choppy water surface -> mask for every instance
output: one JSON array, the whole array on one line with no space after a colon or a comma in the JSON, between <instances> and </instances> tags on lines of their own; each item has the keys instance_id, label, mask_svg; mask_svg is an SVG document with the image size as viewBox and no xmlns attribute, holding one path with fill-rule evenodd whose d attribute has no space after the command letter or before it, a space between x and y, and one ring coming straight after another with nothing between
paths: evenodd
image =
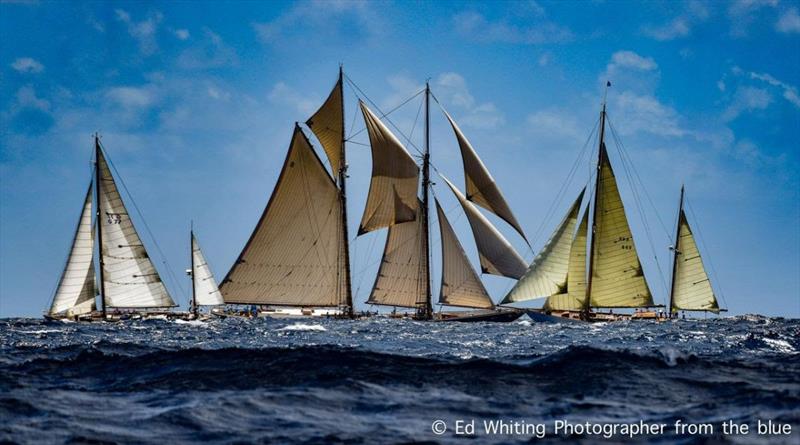
<instances>
[{"instance_id":1,"label":"choppy water surface","mask_svg":"<svg viewBox=\"0 0 800 445\"><path fill-rule=\"evenodd\" d=\"M678 417L687 421L717 423L731 418L741 424L759 419L793 424L794 436L714 436L712 442L750 443L756 441L796 443L800 430L800 320L740 317L664 323L624 322L609 324L533 324L527 320L504 324L423 323L404 320L216 320L208 323L153 321L81 324L22 319L0 320L0 441L27 443L294 443L511 443L539 441L530 435L456 436L452 430L455 420L482 420L501 419L549 424L560 418L578 422L674 422ZM640 436L639 440L688 443L709 440L708 436ZM555 437L550 430L545 440L604 441L603 437ZM450 428L444 435L432 434L431 422L442 418Z\"/></svg>"}]
</instances>

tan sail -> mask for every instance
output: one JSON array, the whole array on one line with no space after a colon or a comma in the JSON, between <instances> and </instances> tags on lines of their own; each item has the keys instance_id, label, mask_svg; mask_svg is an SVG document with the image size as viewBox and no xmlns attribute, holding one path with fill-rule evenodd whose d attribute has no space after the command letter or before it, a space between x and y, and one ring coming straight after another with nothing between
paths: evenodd
<instances>
[{"instance_id":1,"label":"tan sail","mask_svg":"<svg viewBox=\"0 0 800 445\"><path fill-rule=\"evenodd\" d=\"M90 312L95 309L95 298L97 294L93 262L94 242L94 232L92 222L92 188L90 184L75 233L67 262L61 276L49 313L53 315L64 313L71 315L76 315Z\"/></svg>"},{"instance_id":2,"label":"tan sail","mask_svg":"<svg viewBox=\"0 0 800 445\"><path fill-rule=\"evenodd\" d=\"M168 293L142 242L124 205L108 165L101 151L98 151L98 158L100 199L99 206L100 214L98 223L102 232L102 240L101 253L103 257L104 299L106 306L124 308L145 308L172 307L176 305Z\"/></svg>"},{"instance_id":3,"label":"tan sail","mask_svg":"<svg viewBox=\"0 0 800 445\"><path fill-rule=\"evenodd\" d=\"M588 235L588 208L587 208L581 221L570 247L568 272L567 276L566 289L562 289L559 293L549 296L545 302L543 309L553 311L580 311L587 308L587 295L586 288L587 284L586 259L586 255Z\"/></svg>"},{"instance_id":4,"label":"tan sail","mask_svg":"<svg viewBox=\"0 0 800 445\"><path fill-rule=\"evenodd\" d=\"M359 229L359 235L382 228L405 222L414 221L418 212L417 194L419 181L419 168L412 157L392 132L368 109L364 103L360 103L370 141L372 157L372 176L366 205Z\"/></svg>"},{"instance_id":5,"label":"tan sail","mask_svg":"<svg viewBox=\"0 0 800 445\"><path fill-rule=\"evenodd\" d=\"M640 307L653 305L653 300L642 269L627 220L615 177L604 144L601 144L601 162L596 193L594 231L594 263L589 292L591 307Z\"/></svg>"},{"instance_id":6,"label":"tan sail","mask_svg":"<svg viewBox=\"0 0 800 445\"><path fill-rule=\"evenodd\" d=\"M567 278L570 260L570 253L578 218L578 214L585 190L584 188L580 194L540 252L534 259L524 276L517 282L502 302L504 304L542 298L565 292L567 287Z\"/></svg>"},{"instance_id":7,"label":"tan sail","mask_svg":"<svg viewBox=\"0 0 800 445\"><path fill-rule=\"evenodd\" d=\"M482 272L517 279L522 278L528 266L522 258L505 238L473 204L448 180L442 176L442 178L454 193L461 205L471 226L478 250Z\"/></svg>"},{"instance_id":8,"label":"tan sail","mask_svg":"<svg viewBox=\"0 0 800 445\"><path fill-rule=\"evenodd\" d=\"M299 126L295 126L291 144L280 175L266 208L246 245L220 287L225 303L300 306L337 306L342 291L339 278L344 272L345 263L337 260L343 240L339 234L340 196L335 184Z\"/></svg>"},{"instance_id":9,"label":"tan sail","mask_svg":"<svg viewBox=\"0 0 800 445\"><path fill-rule=\"evenodd\" d=\"M337 175L341 167L344 135L342 134L343 128L343 106L342 79L340 77L333 89L324 103L305 123L314 133L320 142L330 162L334 177Z\"/></svg>"},{"instance_id":10,"label":"tan sail","mask_svg":"<svg viewBox=\"0 0 800 445\"><path fill-rule=\"evenodd\" d=\"M445 112L456 136L461 151L466 183L466 196L468 200L487 209L501 218L513 227L527 242L527 238L490 173L456 123L449 114Z\"/></svg>"},{"instance_id":11,"label":"tan sail","mask_svg":"<svg viewBox=\"0 0 800 445\"><path fill-rule=\"evenodd\" d=\"M444 305L492 309L494 305L480 279L472 267L459 241L437 199L436 205L441 235L442 251L442 279L440 292L439 303Z\"/></svg>"},{"instance_id":12,"label":"tan sail","mask_svg":"<svg viewBox=\"0 0 800 445\"><path fill-rule=\"evenodd\" d=\"M192 272L192 278L194 287L195 301L198 306L204 306L223 305L224 301L215 279L205 258L196 238L193 233L191 237L192 243L192 263L193 267Z\"/></svg>"},{"instance_id":13,"label":"tan sail","mask_svg":"<svg viewBox=\"0 0 800 445\"><path fill-rule=\"evenodd\" d=\"M425 270L427 266L427 258L425 254L424 223L421 211L415 221L393 225L389 228L381 261L375 283L367 303L403 307L415 307L426 302L425 287Z\"/></svg>"},{"instance_id":14,"label":"tan sail","mask_svg":"<svg viewBox=\"0 0 800 445\"><path fill-rule=\"evenodd\" d=\"M675 248L675 269L673 279L672 310L709 311L718 313L720 309L703 264L701 256L685 214L682 209L680 212L678 237Z\"/></svg>"}]
</instances>

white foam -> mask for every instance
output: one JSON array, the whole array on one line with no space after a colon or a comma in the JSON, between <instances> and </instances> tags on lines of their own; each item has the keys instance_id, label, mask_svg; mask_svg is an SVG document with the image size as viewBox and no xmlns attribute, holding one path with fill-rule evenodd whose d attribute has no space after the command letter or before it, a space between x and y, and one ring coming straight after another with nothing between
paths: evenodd
<instances>
[{"instance_id":1,"label":"white foam","mask_svg":"<svg viewBox=\"0 0 800 445\"><path fill-rule=\"evenodd\" d=\"M787 353L793 353L797 352L787 341L783 340L774 339L768 338L763 338L764 341L774 349L780 352Z\"/></svg>"},{"instance_id":2,"label":"white foam","mask_svg":"<svg viewBox=\"0 0 800 445\"><path fill-rule=\"evenodd\" d=\"M312 324L297 323L285 326L277 330L280 331L326 331L326 328L319 324Z\"/></svg>"},{"instance_id":3,"label":"white foam","mask_svg":"<svg viewBox=\"0 0 800 445\"><path fill-rule=\"evenodd\" d=\"M207 326L207 324L200 320L189 320L178 319L174 320L175 325L176 324L183 324L193 326Z\"/></svg>"}]
</instances>

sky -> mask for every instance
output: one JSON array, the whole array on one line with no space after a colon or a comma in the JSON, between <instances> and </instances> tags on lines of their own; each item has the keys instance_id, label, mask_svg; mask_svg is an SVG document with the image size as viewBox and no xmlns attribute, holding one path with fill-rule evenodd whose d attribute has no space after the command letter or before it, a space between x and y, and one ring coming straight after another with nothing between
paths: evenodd
<instances>
[{"instance_id":1,"label":"sky","mask_svg":"<svg viewBox=\"0 0 800 445\"><path fill-rule=\"evenodd\" d=\"M533 245L533 250L502 220L488 216L529 262L589 179L594 154L579 156L597 121L607 80L609 119L633 168L626 175L621 148L608 143L639 254L656 301L665 304L671 263L670 250L680 186L686 184L690 223L702 237L701 251L722 304L733 314L756 313L800 317L800 2L783 0L629 2L625 1L549 2L356 1L250 2L49 2L2 0L0 12L0 317L39 316L49 305L66 258L91 172L92 134L99 131L106 150L142 214L132 217L174 299L186 307L189 283L183 271L189 264L188 230L191 220L217 279L224 276L246 242L268 200L285 156L295 121L304 122L331 91L340 62L354 85L385 112L417 93L428 79L434 96L457 121L496 180ZM354 235L364 206L371 163L366 134L361 131L348 146L350 233ZM451 130L435 102L431 109L431 157L436 168L463 188L460 154ZM352 244L354 297L360 310L372 287L385 233L360 236ZM474 266L478 255L465 217L442 180L433 187ZM410 152L422 147L423 123L416 118L422 95L388 116L411 141ZM350 83L345 87L348 134L357 134L365 126L357 111L357 92ZM488 290L498 302L514 283L507 278L484 276ZM438 229L433 229L433 290L438 291ZM145 221L156 241L146 235Z\"/></svg>"}]
</instances>

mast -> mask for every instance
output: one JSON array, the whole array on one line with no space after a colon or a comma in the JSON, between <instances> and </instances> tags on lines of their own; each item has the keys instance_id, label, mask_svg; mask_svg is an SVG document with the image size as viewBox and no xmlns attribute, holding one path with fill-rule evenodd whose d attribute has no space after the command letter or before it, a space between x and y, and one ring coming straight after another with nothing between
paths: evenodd
<instances>
[{"instance_id":1,"label":"mast","mask_svg":"<svg viewBox=\"0 0 800 445\"><path fill-rule=\"evenodd\" d=\"M101 210L100 209L101 184L99 164L100 152L99 135L95 132L95 169L96 213L96 219L98 244L99 256L98 254L99 272L99 280L103 318L105 321L107 314L107 310L105 286L104 273L104 263L103 250Z\"/></svg>"},{"instance_id":2,"label":"mast","mask_svg":"<svg viewBox=\"0 0 800 445\"><path fill-rule=\"evenodd\" d=\"M606 112L606 102L607 92L611 82L607 82L603 102L600 119L600 125L598 157L594 195L592 223L592 234L589 253L589 262L587 288L586 311L591 307L591 295L594 267L594 255L596 239L598 198L600 192L599 188L601 184L601 169L604 161L605 151L604 139Z\"/></svg>"},{"instance_id":3,"label":"mast","mask_svg":"<svg viewBox=\"0 0 800 445\"><path fill-rule=\"evenodd\" d=\"M349 237L347 211L346 190L347 167L345 146L346 142L345 127L345 122L344 118L345 114L344 102L343 79L343 69L340 63L339 72L339 79L338 86L342 98L341 103L341 111L342 115L341 124L341 132L342 136L341 147L341 160L338 175L338 180L340 188L341 202L341 220L342 230L339 235L344 237L344 250L343 254L345 263L345 304L347 307L347 317L354 318L354 310L352 297L350 264L349 251Z\"/></svg>"},{"instance_id":4,"label":"mast","mask_svg":"<svg viewBox=\"0 0 800 445\"><path fill-rule=\"evenodd\" d=\"M673 318L673 304L676 282L676 275L678 256L680 253L679 247L681 220L683 211L684 193L684 187L682 184L680 195L678 217L676 227L676 235L674 245L672 249L673 251L673 263L671 281L671 285L669 301L668 316L669 318Z\"/></svg>"},{"instance_id":5,"label":"mast","mask_svg":"<svg viewBox=\"0 0 800 445\"><path fill-rule=\"evenodd\" d=\"M429 228L430 224L429 213L429 196L430 178L429 174L430 164L430 89L429 84L426 80L425 97L425 149L423 157L423 169L422 188L423 186L422 208L424 220L423 228L425 265L424 276L425 302L417 307L418 317L422 319L430 319L432 315L431 290L430 281L430 245Z\"/></svg>"},{"instance_id":6,"label":"mast","mask_svg":"<svg viewBox=\"0 0 800 445\"><path fill-rule=\"evenodd\" d=\"M194 255L194 244L193 223L190 223L190 257L191 263L190 267L191 273L192 295L192 301L191 299L192 308L191 310L194 318L198 318L198 308L196 296L196 279Z\"/></svg>"}]
</instances>

